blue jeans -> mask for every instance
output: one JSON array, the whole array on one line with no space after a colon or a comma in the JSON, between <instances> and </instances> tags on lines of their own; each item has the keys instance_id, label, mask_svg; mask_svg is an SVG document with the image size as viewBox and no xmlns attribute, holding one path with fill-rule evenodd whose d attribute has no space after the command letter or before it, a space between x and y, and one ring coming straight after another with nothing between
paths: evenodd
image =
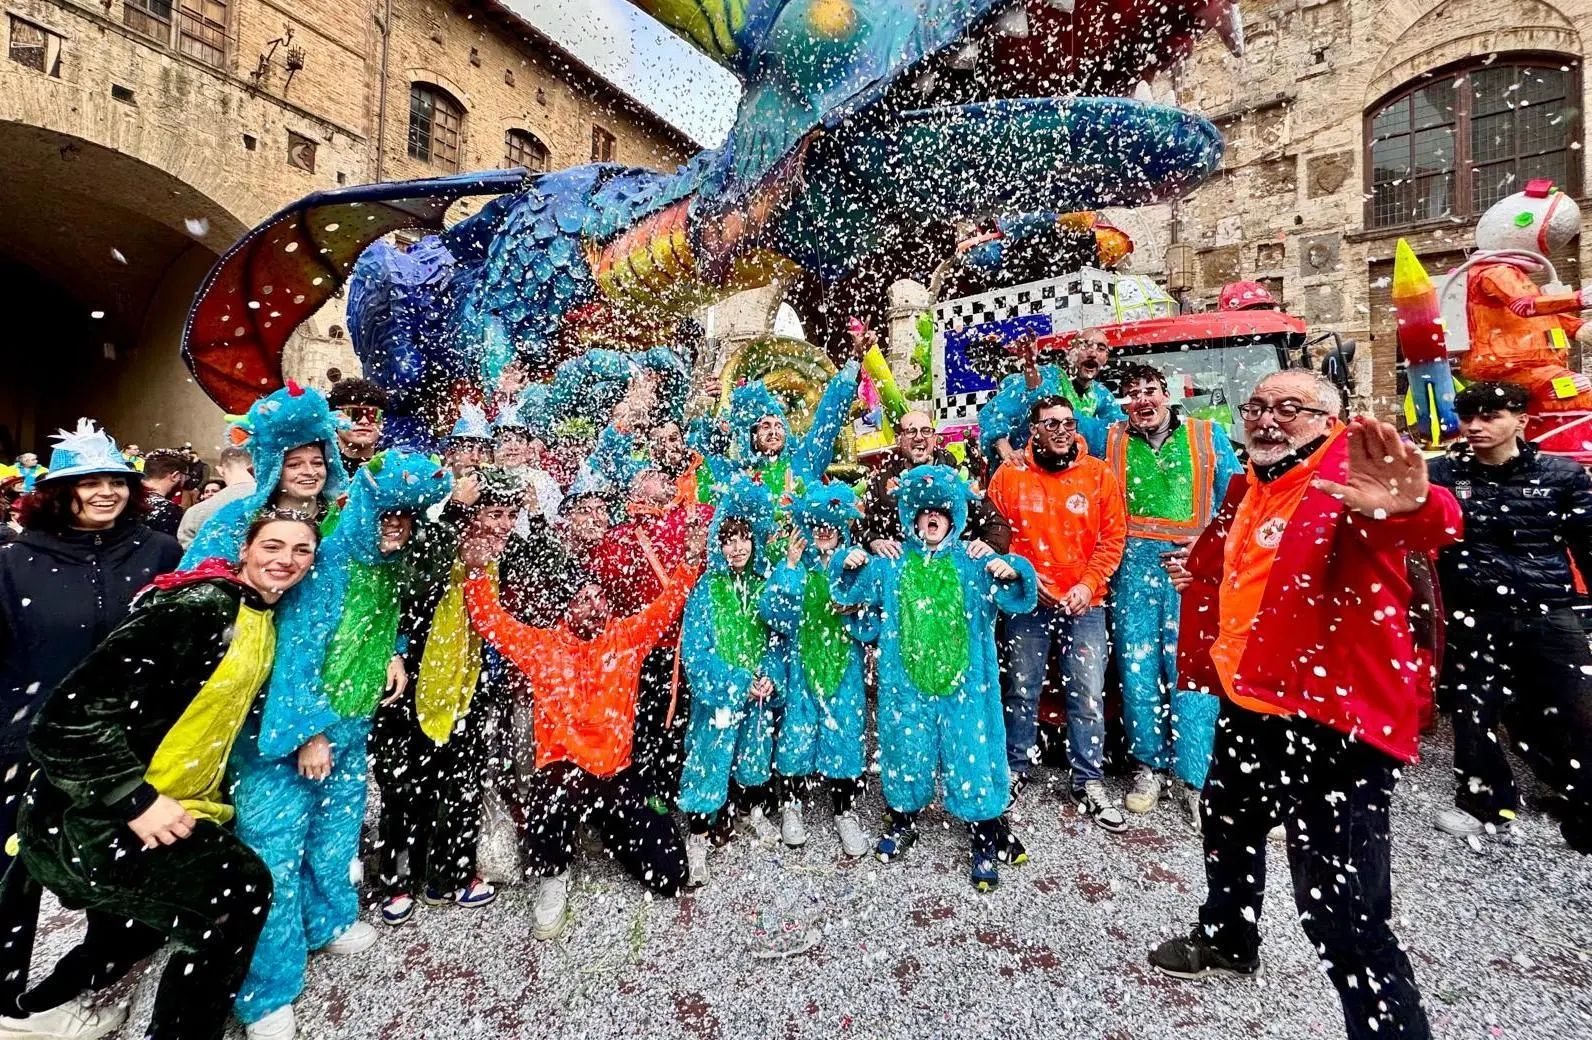
<instances>
[{"instance_id":1,"label":"blue jeans","mask_svg":"<svg viewBox=\"0 0 1592 1040\"><path fill-rule=\"evenodd\" d=\"M1037 756L1037 721L1039 702L1053 645L1060 644L1068 726L1068 757L1075 790L1086 781L1103 779L1104 739L1103 690L1108 648L1105 609L1094 606L1079 616L1064 614L1059 607L1040 606L1030 613L1006 618L1004 651L1007 678L1004 705L1009 767L1014 776L1026 775Z\"/></svg>"}]
</instances>

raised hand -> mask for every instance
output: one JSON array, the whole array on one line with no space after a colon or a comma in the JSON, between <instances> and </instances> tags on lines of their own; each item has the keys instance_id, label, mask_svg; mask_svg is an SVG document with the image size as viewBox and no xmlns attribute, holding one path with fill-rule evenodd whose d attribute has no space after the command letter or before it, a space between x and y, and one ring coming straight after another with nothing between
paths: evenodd
<instances>
[{"instance_id":1,"label":"raised hand","mask_svg":"<svg viewBox=\"0 0 1592 1040\"><path fill-rule=\"evenodd\" d=\"M802 560L807 544L806 540L798 533L793 532L789 538L786 556L786 562L793 568L799 566Z\"/></svg>"},{"instance_id":2,"label":"raised hand","mask_svg":"<svg viewBox=\"0 0 1592 1040\"><path fill-rule=\"evenodd\" d=\"M865 551L859 548L852 548L844 559L843 566L844 570L855 570L860 568L867 564L869 557Z\"/></svg>"},{"instance_id":3,"label":"raised hand","mask_svg":"<svg viewBox=\"0 0 1592 1040\"><path fill-rule=\"evenodd\" d=\"M991 557L986 567L986 571L994 578L999 581L1008 582L1017 578L1017 572L1009 563L998 557Z\"/></svg>"},{"instance_id":4,"label":"raised hand","mask_svg":"<svg viewBox=\"0 0 1592 1040\"><path fill-rule=\"evenodd\" d=\"M1340 500L1350 509L1371 519L1381 519L1417 511L1428 499L1429 487L1426 463L1418 448L1402 441L1393 425L1370 418L1357 417L1349 422L1347 470L1343 484L1317 478L1312 486Z\"/></svg>"}]
</instances>

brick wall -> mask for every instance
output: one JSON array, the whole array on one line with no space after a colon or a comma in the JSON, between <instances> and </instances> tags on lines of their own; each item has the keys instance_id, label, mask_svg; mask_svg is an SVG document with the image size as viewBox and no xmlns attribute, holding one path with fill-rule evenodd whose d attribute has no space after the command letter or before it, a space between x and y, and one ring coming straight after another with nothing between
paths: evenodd
<instances>
[{"instance_id":1,"label":"brick wall","mask_svg":"<svg viewBox=\"0 0 1592 1040\"><path fill-rule=\"evenodd\" d=\"M1256 0L1242 4L1250 50L1242 60L1231 57L1213 36L1205 40L1176 78L1176 100L1216 121L1229 142L1223 171L1179 205L1179 234L1197 248L1195 301L1212 303L1223 281L1238 277L1280 282L1287 308L1320 329L1334 329L1370 348L1370 379L1362 381L1362 404L1387 415L1397 407L1393 394L1394 344L1386 309L1381 267L1402 232L1425 258L1436 260L1471 244L1471 219L1436 220L1418 228L1366 229L1364 115L1382 96L1430 71L1476 54L1546 51L1564 55L1566 64L1578 70L1592 22L1592 2L1568 0L1552 6L1535 0L1446 0ZM1560 275L1579 285L1581 265L1591 258L1584 235ZM1584 108L1592 83L1582 73L1580 107Z\"/></svg>"}]
</instances>

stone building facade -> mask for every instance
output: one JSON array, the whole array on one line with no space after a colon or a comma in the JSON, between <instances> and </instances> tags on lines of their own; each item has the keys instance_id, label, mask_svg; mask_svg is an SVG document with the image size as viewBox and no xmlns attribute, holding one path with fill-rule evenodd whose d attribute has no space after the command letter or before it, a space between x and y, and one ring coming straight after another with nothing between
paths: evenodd
<instances>
[{"instance_id":1,"label":"stone building facade","mask_svg":"<svg viewBox=\"0 0 1592 1040\"><path fill-rule=\"evenodd\" d=\"M1194 249L1192 301L1212 306L1221 284L1240 278L1261 280L1316 330L1335 330L1360 346L1359 405L1388 416L1397 410L1395 328L1388 290L1396 239L1406 237L1434 277L1456 264L1471 245L1475 219L1491 202L1537 177L1549 177L1579 199L1585 196L1586 45L1592 38L1592 3L1574 0L1244 0L1247 54L1235 59L1211 36L1169 84L1179 104L1207 115L1223 132L1229 144L1222 171L1174 209L1136 213L1143 224L1171 229ZM1589 247L1585 234L1554 259L1561 281L1578 287ZM1159 268L1168 236L1153 233L1138 254Z\"/></svg>"},{"instance_id":2,"label":"stone building facade","mask_svg":"<svg viewBox=\"0 0 1592 1040\"><path fill-rule=\"evenodd\" d=\"M287 203L319 189L521 163L553 169L600 159L671 168L697 148L689 139L595 74L495 0L0 0L0 28L7 50L0 73L0 307L10 320L0 390L0 425L12 448L45 450L49 432L85 413L102 419L119 439L150 447L191 442L204 454L217 448L222 415L195 387L177 355L182 326L194 292L216 258L242 233ZM356 371L336 301L309 323L289 349L286 368L305 382L324 384L327 368Z\"/></svg>"}]
</instances>

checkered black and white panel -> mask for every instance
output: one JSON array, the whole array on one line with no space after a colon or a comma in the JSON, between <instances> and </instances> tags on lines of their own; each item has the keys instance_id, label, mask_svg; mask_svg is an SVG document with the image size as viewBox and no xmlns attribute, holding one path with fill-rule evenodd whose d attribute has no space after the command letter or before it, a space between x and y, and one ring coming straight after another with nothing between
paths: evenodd
<instances>
[{"instance_id":1,"label":"checkered black and white panel","mask_svg":"<svg viewBox=\"0 0 1592 1040\"><path fill-rule=\"evenodd\" d=\"M1054 279L1021 285L939 303L934 308L936 331L934 346L934 406L937 425L946 428L976 423L978 408L994 393L995 383L973 369L963 352L969 340L994 333L1007 341L1025 332L1047 335L1108 323L1114 320L1114 275L1091 267Z\"/></svg>"}]
</instances>

